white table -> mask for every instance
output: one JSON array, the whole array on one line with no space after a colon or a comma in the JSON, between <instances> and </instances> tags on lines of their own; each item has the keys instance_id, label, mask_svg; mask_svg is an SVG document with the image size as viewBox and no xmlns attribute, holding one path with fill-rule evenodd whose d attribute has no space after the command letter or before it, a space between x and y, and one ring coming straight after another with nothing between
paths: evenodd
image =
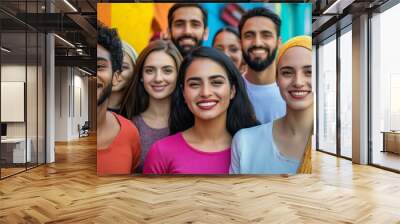
<instances>
[{"instance_id":1,"label":"white table","mask_svg":"<svg viewBox=\"0 0 400 224\"><path fill-rule=\"evenodd\" d=\"M13 146L13 163L20 163L31 162L31 148L32 142L30 138L27 138L26 141L28 143L25 152L25 138L7 138L5 139L1 139L1 141L2 147L6 146L7 147L11 145Z\"/></svg>"}]
</instances>

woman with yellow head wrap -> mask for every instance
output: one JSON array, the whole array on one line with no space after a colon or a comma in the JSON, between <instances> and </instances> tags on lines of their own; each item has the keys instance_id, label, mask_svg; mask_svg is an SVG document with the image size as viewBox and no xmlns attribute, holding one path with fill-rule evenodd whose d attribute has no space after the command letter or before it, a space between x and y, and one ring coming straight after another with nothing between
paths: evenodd
<instances>
[{"instance_id":1,"label":"woman with yellow head wrap","mask_svg":"<svg viewBox=\"0 0 400 224\"><path fill-rule=\"evenodd\" d=\"M294 174L300 172L306 173L311 171L310 159L304 156L306 147L312 131L313 121L313 96L311 83L312 71L312 44L311 37L305 36L299 36L291 39L281 46L276 59L277 71L277 83L281 94L286 103L286 115L281 118L266 124L247 129L240 130L234 137L232 144L232 155L230 173L261 174ZM302 166L306 163L310 166L306 169Z\"/></svg>"}]
</instances>

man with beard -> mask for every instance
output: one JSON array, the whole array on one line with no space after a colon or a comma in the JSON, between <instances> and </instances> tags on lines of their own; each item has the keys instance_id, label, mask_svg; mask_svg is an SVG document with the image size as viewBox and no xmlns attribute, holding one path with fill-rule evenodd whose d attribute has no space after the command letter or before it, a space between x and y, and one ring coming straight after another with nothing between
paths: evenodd
<instances>
[{"instance_id":1,"label":"man with beard","mask_svg":"<svg viewBox=\"0 0 400 224\"><path fill-rule=\"evenodd\" d=\"M135 126L128 120L117 114L107 111L107 108L112 89L112 81L113 75L117 75L116 73L121 70L123 57L121 42L115 29L110 29L105 27L98 22L97 35L97 125L97 172L99 175L114 174L128 174L132 173L138 164L140 152L140 141L138 132Z\"/></svg>"},{"instance_id":2,"label":"man with beard","mask_svg":"<svg viewBox=\"0 0 400 224\"><path fill-rule=\"evenodd\" d=\"M202 42L208 38L207 17L207 13L199 4L193 3L185 3L183 4L176 4L171 7L168 13L168 30L169 36L172 41L176 46L182 55L182 56L186 56L191 50L202 45Z\"/></svg>"},{"instance_id":3,"label":"man with beard","mask_svg":"<svg viewBox=\"0 0 400 224\"><path fill-rule=\"evenodd\" d=\"M280 37L280 31L281 21L278 15L265 8L255 8L245 13L240 20L239 27L243 57L248 66L248 70L244 76L248 94L256 113L257 119L262 123L267 123L283 116L286 114L286 105L280 94L279 89L275 81L276 74L275 57L279 46L281 42Z\"/></svg>"}]
</instances>

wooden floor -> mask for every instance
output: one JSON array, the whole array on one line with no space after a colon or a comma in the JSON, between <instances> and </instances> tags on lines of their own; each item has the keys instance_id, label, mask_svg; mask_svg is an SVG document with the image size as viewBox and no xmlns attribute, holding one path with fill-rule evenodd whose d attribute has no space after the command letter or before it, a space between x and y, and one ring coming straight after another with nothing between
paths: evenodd
<instances>
[{"instance_id":1,"label":"wooden floor","mask_svg":"<svg viewBox=\"0 0 400 224\"><path fill-rule=\"evenodd\" d=\"M350 161L341 159L325 154L315 152L313 156L314 171L313 175L300 175L288 177L276 176L247 176L225 177L207 176L183 177L96 177L96 151L94 138L85 138L81 141L68 144L57 144L56 156L57 160L55 164L39 167L0 181L0 223L178 223L386 223L400 223L400 175L368 166L352 165Z\"/></svg>"},{"instance_id":2,"label":"wooden floor","mask_svg":"<svg viewBox=\"0 0 400 224\"><path fill-rule=\"evenodd\" d=\"M0 173L1 171L1 178L2 178L18 173L26 170L25 166L24 168L0 168L1 169Z\"/></svg>"},{"instance_id":3,"label":"wooden floor","mask_svg":"<svg viewBox=\"0 0 400 224\"><path fill-rule=\"evenodd\" d=\"M14 167L0 168L1 170L0 169L1 178L5 178L9 176L14 175L21 172L31 169L32 169L38 166L36 163L27 163L27 164L25 168L25 164L18 164L18 167Z\"/></svg>"}]
</instances>

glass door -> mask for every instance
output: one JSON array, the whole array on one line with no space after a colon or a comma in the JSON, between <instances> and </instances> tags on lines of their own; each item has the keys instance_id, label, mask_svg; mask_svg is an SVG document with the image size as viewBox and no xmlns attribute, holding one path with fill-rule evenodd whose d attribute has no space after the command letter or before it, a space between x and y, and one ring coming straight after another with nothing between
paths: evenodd
<instances>
[{"instance_id":1,"label":"glass door","mask_svg":"<svg viewBox=\"0 0 400 224\"><path fill-rule=\"evenodd\" d=\"M1 50L0 59L1 103L0 107L1 129L0 160L0 179L4 178L37 166L45 162L45 64L46 57L45 46L46 43L45 34L26 23L28 14L42 13L45 1L0 1L0 42ZM33 18L39 18L34 15Z\"/></svg>"},{"instance_id":2,"label":"glass door","mask_svg":"<svg viewBox=\"0 0 400 224\"><path fill-rule=\"evenodd\" d=\"M400 45L397 43L400 38L400 33L394 28L400 20L400 3L391 8L378 14L374 14L371 20L371 60L372 64L371 79L371 97L370 102L371 106L370 117L371 124L370 127L372 146L370 153L371 163L374 165L394 170L400 171L400 73L398 54L400 51Z\"/></svg>"},{"instance_id":3,"label":"glass door","mask_svg":"<svg viewBox=\"0 0 400 224\"><path fill-rule=\"evenodd\" d=\"M27 36L25 31L17 32L2 32L1 37L1 44L2 48L1 55L1 107L0 105L1 113L2 134L1 145L1 173L2 177L6 177L22 171L26 170L26 162L31 162L31 151L27 151L26 130L27 126L26 111L26 83L27 67L26 63L27 59L27 50L26 46Z\"/></svg>"}]
</instances>

